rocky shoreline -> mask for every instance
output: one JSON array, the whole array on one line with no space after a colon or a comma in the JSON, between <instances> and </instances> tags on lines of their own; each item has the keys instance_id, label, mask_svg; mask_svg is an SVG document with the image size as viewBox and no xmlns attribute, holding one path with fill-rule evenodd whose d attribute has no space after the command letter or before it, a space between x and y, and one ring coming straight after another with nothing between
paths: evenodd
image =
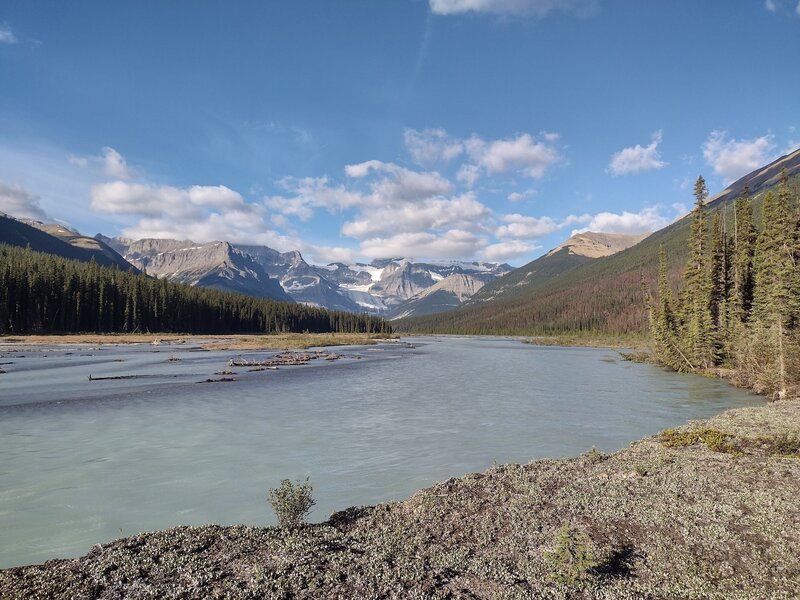
<instances>
[{"instance_id":1,"label":"rocky shoreline","mask_svg":"<svg viewBox=\"0 0 800 600\"><path fill-rule=\"evenodd\" d=\"M608 455L592 451L576 458L497 466L483 473L451 479L421 491L406 500L337 512L326 522L293 530L244 526L183 527L141 534L96 547L83 557L0 571L0 598L596 598L651 598L788 599L800 596L800 400L734 410L632 443L627 449ZM575 533L570 546L563 543L564 531ZM591 560L574 562L576 550Z\"/></svg>"}]
</instances>

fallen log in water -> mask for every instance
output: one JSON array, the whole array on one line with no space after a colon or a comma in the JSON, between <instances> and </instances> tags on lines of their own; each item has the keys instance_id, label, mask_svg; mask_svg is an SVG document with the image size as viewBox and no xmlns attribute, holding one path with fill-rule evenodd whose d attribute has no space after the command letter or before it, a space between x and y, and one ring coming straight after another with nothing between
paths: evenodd
<instances>
[{"instance_id":1,"label":"fallen log in water","mask_svg":"<svg viewBox=\"0 0 800 600\"><path fill-rule=\"evenodd\" d=\"M87 380L91 381L112 380L121 380L134 379L142 377L142 375L125 375L113 376L97 377L93 377L90 373Z\"/></svg>"}]
</instances>

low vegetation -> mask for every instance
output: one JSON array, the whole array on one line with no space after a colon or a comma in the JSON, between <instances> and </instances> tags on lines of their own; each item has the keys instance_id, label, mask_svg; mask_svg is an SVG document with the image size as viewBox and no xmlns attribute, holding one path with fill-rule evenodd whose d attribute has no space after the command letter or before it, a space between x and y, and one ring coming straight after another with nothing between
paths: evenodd
<instances>
[{"instance_id":1,"label":"low vegetation","mask_svg":"<svg viewBox=\"0 0 800 600\"><path fill-rule=\"evenodd\" d=\"M472 598L546 598L550 599L687 598L730 600L795 599L800 588L800 534L797 527L797 499L800 495L800 459L785 453L795 449L800 431L800 402L788 401L731 411L663 435L673 442L665 446L661 436L645 439L613 454L589 452L577 458L497 466L486 471L442 482L403 501L349 509L332 515L328 521L303 527L204 526L145 533L97 547L80 559L50 561L43 565L0 571L0 597L19 598ZM735 453L715 451L705 443L718 438L746 449Z\"/></svg>"},{"instance_id":2,"label":"low vegetation","mask_svg":"<svg viewBox=\"0 0 800 600\"><path fill-rule=\"evenodd\" d=\"M313 489L307 477L304 481L293 482L288 479L282 480L278 488L270 489L267 496L267 500L274 510L280 527L293 528L303 525L308 514L316 503L313 497Z\"/></svg>"}]
</instances>

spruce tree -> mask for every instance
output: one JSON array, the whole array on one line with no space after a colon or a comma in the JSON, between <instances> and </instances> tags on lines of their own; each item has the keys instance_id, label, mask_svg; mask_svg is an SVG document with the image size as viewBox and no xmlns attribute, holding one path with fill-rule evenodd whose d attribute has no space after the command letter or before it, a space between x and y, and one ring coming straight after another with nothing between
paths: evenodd
<instances>
[{"instance_id":1,"label":"spruce tree","mask_svg":"<svg viewBox=\"0 0 800 600\"><path fill-rule=\"evenodd\" d=\"M753 316L759 326L769 331L777 367L776 390L780 398L786 397L788 380L795 375L787 372L787 357L790 352L791 333L797 326L800 315L800 272L796 263L799 243L788 186L788 179L784 171L777 198L771 190L766 194L763 206L763 227L757 241L754 260L755 266Z\"/></svg>"},{"instance_id":2,"label":"spruce tree","mask_svg":"<svg viewBox=\"0 0 800 600\"><path fill-rule=\"evenodd\" d=\"M677 343L677 320L673 308L674 301L668 279L666 252L661 245L659 254L658 299L656 303L648 293L648 305L650 321L650 330L655 346L656 356L660 362L678 371L693 370L693 366L686 356L682 353Z\"/></svg>"},{"instance_id":3,"label":"spruce tree","mask_svg":"<svg viewBox=\"0 0 800 600\"><path fill-rule=\"evenodd\" d=\"M734 247L732 283L732 317L735 323L744 323L749 319L753 297L753 262L756 239L756 233L753 223L753 210L752 201L749 195L749 189L746 185L740 197L735 201Z\"/></svg>"},{"instance_id":4,"label":"spruce tree","mask_svg":"<svg viewBox=\"0 0 800 600\"><path fill-rule=\"evenodd\" d=\"M724 226L722 214L718 211L714 215L712 223L711 253L710 292L710 307L713 329L716 362L720 362L727 354L727 347L730 341L729 320L729 306L731 262L730 245Z\"/></svg>"},{"instance_id":5,"label":"spruce tree","mask_svg":"<svg viewBox=\"0 0 800 600\"><path fill-rule=\"evenodd\" d=\"M696 202L692 214L692 222L689 243L689 254L684 275L686 286L684 291L682 311L686 330L685 339L688 357L696 368L710 368L715 362L715 356L713 322L711 312L711 283L707 264L707 231L704 202L708 194L705 182L701 175L694 186Z\"/></svg>"}]
</instances>

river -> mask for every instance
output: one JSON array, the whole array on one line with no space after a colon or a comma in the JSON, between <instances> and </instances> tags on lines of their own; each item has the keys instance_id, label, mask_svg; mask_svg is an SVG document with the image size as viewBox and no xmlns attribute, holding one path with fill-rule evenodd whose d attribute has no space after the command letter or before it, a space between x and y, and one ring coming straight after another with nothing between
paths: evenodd
<instances>
[{"instance_id":1,"label":"river","mask_svg":"<svg viewBox=\"0 0 800 600\"><path fill-rule=\"evenodd\" d=\"M274 516L264 497L282 478L310 478L317 504L310 520L323 522L334 510L402 498L437 481L488 468L493 464L575 455L593 448L613 452L640 437L730 408L757 404L762 400L716 379L671 373L652 365L625 362L614 350L533 346L508 338L419 337L372 346L328 349L344 357L338 361L314 360L307 365L255 372L235 367L234 382L198 383L219 377L231 358L262 359L273 352L203 351L196 343L154 346L0 346L0 442L0 568L84 554L92 545L140 532L184 524L275 524ZM131 379L100 379L119 375L138 375Z\"/></svg>"}]
</instances>

